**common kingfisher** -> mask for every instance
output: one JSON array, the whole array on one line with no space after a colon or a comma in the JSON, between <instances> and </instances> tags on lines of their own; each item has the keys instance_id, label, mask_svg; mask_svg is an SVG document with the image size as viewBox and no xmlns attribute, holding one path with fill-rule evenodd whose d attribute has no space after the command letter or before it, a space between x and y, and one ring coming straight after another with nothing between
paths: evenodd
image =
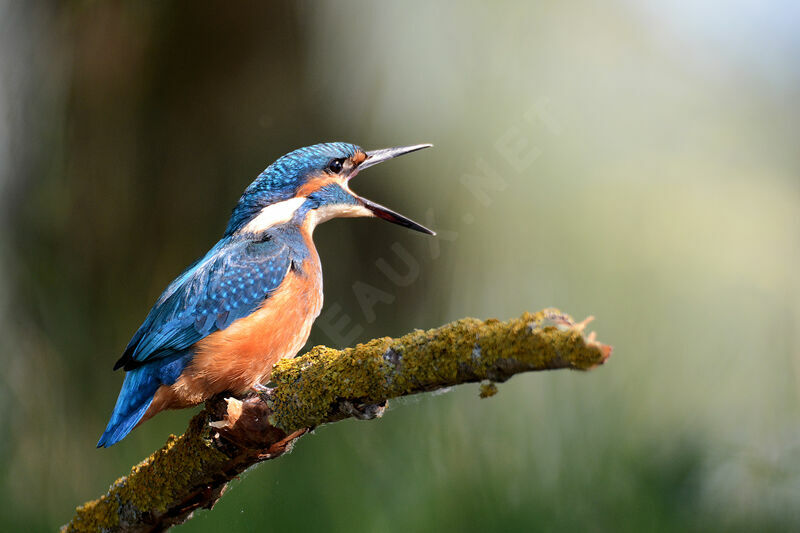
<instances>
[{"instance_id":1,"label":"common kingfisher","mask_svg":"<svg viewBox=\"0 0 800 533\"><path fill-rule=\"evenodd\" d=\"M126 370L125 378L111 418L97 445L105 448L122 440L133 428L163 410L193 406L225 391L234 394L263 390L275 363L282 358L294 357L305 344L323 303L321 262L312 239L315 226L336 217L377 217L432 236L434 232L394 211L353 193L348 182L360 171L389 159L432 146L428 143L365 152L359 146L336 141L302 148L284 155L264 170L246 189L236 205L222 238L203 256L168 285L130 341L114 368Z\"/></svg>"}]
</instances>

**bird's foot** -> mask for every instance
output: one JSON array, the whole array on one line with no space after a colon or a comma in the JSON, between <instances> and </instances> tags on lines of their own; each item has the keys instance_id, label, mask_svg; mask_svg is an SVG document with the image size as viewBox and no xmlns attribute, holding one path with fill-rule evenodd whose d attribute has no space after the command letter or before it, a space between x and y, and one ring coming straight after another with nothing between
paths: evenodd
<instances>
[{"instance_id":1,"label":"bird's foot","mask_svg":"<svg viewBox=\"0 0 800 533\"><path fill-rule=\"evenodd\" d=\"M259 383L256 383L252 385L251 389L257 393L262 393L266 392L270 389L269 388Z\"/></svg>"},{"instance_id":2,"label":"bird's foot","mask_svg":"<svg viewBox=\"0 0 800 533\"><path fill-rule=\"evenodd\" d=\"M271 396L274 389L272 387L258 383L251 386L251 390L255 392L257 396L263 399L269 399Z\"/></svg>"},{"instance_id":3,"label":"bird's foot","mask_svg":"<svg viewBox=\"0 0 800 533\"><path fill-rule=\"evenodd\" d=\"M351 416L360 420L369 420L380 417L382 416L387 406L387 401L376 404L355 403L345 400L340 403L340 410L347 416Z\"/></svg>"}]
</instances>

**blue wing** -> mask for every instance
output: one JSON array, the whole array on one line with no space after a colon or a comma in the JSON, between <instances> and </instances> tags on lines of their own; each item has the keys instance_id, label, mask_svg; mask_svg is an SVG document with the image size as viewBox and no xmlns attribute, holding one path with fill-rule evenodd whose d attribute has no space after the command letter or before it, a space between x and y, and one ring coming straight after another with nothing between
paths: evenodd
<instances>
[{"instance_id":1,"label":"blue wing","mask_svg":"<svg viewBox=\"0 0 800 533\"><path fill-rule=\"evenodd\" d=\"M168 286L132 339L114 368L123 367L126 371L135 369L146 363L179 354L209 334L226 328L234 321L255 311L262 303L282 282L291 265L292 257L290 248L284 243L270 239L259 242L227 237L221 241L204 257L189 268Z\"/></svg>"}]
</instances>

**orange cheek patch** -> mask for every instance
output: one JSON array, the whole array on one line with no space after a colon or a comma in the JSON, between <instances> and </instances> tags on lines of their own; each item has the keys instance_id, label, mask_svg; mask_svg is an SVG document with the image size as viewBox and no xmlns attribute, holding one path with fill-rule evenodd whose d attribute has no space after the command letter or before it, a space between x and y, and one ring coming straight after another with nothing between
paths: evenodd
<instances>
[{"instance_id":1,"label":"orange cheek patch","mask_svg":"<svg viewBox=\"0 0 800 533\"><path fill-rule=\"evenodd\" d=\"M338 182L337 178L325 175L317 177L312 177L298 189L295 195L297 197L302 197L307 196L317 191L324 186Z\"/></svg>"},{"instance_id":2,"label":"orange cheek patch","mask_svg":"<svg viewBox=\"0 0 800 533\"><path fill-rule=\"evenodd\" d=\"M361 163L365 160L367 156L364 152L359 150L351 158L354 164L357 165Z\"/></svg>"}]
</instances>

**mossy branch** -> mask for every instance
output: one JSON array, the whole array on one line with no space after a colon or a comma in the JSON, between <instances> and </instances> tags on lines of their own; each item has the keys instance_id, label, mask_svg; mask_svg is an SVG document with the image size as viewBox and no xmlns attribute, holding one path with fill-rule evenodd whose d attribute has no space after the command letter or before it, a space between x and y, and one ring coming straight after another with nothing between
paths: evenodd
<instances>
[{"instance_id":1,"label":"mossy branch","mask_svg":"<svg viewBox=\"0 0 800 533\"><path fill-rule=\"evenodd\" d=\"M223 493L228 482L253 464L283 455L303 433L319 425L350 417L373 418L380 415L388 399L471 382L482 382L481 397L490 396L496 392L495 382L502 382L521 372L567 368L585 370L605 362L612 349L595 341L594 334L585 335L586 321L578 323L556 310L550 309L505 322L466 318L429 331L415 331L399 338L380 338L342 351L318 346L302 356L277 363L268 392L241 399L219 397L207 402L205 409L192 419L184 436L170 436L165 446L132 469L129 475L117 480L106 494L77 508L75 516L61 531L159 531L187 520L197 508L211 508Z\"/></svg>"}]
</instances>

